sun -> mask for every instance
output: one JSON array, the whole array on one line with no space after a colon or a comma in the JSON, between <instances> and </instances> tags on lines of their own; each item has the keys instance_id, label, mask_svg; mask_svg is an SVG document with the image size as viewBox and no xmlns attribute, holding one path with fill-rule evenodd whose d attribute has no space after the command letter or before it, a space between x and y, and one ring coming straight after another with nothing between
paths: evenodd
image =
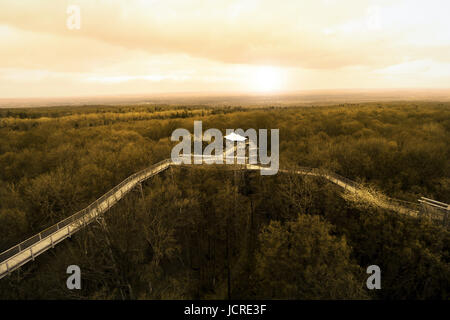
<instances>
[{"instance_id":1,"label":"sun","mask_svg":"<svg viewBox=\"0 0 450 320\"><path fill-rule=\"evenodd\" d=\"M263 92L270 92L281 91L283 83L283 78L282 71L278 68L270 66L261 66L256 69L252 77L252 86L254 91Z\"/></svg>"}]
</instances>

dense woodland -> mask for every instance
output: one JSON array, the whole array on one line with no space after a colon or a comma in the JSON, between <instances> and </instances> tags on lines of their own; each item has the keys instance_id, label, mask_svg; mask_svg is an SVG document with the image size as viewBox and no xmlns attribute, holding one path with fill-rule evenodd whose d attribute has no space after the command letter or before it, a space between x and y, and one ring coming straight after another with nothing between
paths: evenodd
<instances>
[{"instance_id":1,"label":"dense woodland","mask_svg":"<svg viewBox=\"0 0 450 320\"><path fill-rule=\"evenodd\" d=\"M223 166L173 168L145 182L143 193L132 192L104 216L102 223L95 223L7 277L0 280L0 299L61 298L84 299L450 299L450 234L447 228L423 218L413 218L366 204L349 201L338 187L321 179L280 173L274 176L260 176L258 172L224 170ZM278 128L280 132L280 167L304 166L328 169L348 178L361 182L389 196L415 202L420 195L450 203L450 103L424 102L388 102L317 107L261 108L192 106L91 106L71 108L0 109L0 252L83 208L131 174L170 156L173 143L169 138L175 128L186 128L192 132L194 120L203 120L203 130L210 128ZM375 264L382 269L382 289L371 291L366 288L366 267ZM72 264L79 265L82 271L82 290L68 290L66 268Z\"/></svg>"}]
</instances>

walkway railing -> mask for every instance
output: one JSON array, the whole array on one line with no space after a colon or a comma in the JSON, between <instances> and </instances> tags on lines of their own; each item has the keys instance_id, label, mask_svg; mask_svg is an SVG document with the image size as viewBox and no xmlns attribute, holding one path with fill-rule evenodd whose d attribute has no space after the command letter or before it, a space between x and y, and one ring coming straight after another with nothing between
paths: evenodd
<instances>
[{"instance_id":1,"label":"walkway railing","mask_svg":"<svg viewBox=\"0 0 450 320\"><path fill-rule=\"evenodd\" d=\"M131 175L91 204L87 207L24 241L19 244L0 254L0 278L23 265L37 256L51 248L58 243L69 237L74 233L89 224L101 214L108 210L138 184L152 176L153 176L166 169L171 165L171 160L164 160L148 168Z\"/></svg>"},{"instance_id":2,"label":"walkway railing","mask_svg":"<svg viewBox=\"0 0 450 320\"><path fill-rule=\"evenodd\" d=\"M98 216L107 211L113 206L138 184L147 179L167 169L172 165L177 165L169 159L166 159L148 168L131 175L91 204L87 207L24 241L0 254L0 279L51 248L95 220ZM305 167L297 167L294 169L281 169L280 172L308 175L322 177L338 185L347 190L356 192L363 189L362 185L356 182L331 172L321 169ZM408 214L414 216L420 216L423 212L420 205L409 202L386 197L385 202L387 207L398 212ZM247 165L239 165L247 170L264 170L264 166L259 165L245 164ZM448 221L448 212L439 217L431 216L431 218L443 221Z\"/></svg>"}]
</instances>

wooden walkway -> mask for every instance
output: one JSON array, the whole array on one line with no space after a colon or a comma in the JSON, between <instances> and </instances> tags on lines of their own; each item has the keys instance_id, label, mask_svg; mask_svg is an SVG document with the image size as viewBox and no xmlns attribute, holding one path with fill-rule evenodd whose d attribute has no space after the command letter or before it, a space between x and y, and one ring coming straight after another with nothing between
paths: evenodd
<instances>
[{"instance_id":1,"label":"wooden walkway","mask_svg":"<svg viewBox=\"0 0 450 320\"><path fill-rule=\"evenodd\" d=\"M148 168L134 174L127 178L115 187L84 209L76 213L0 254L0 279L17 269L28 262L33 260L39 255L52 248L57 244L94 221L102 214L106 212L135 187L152 176L156 175L172 166L178 166L178 164L173 163L171 159L166 159ZM309 175L324 178L348 191L353 193L377 206L394 211L399 213L417 217L421 214L420 205L413 203L384 197L380 199L369 194L366 189L359 184L336 174L313 168L302 167L295 170L282 169L278 172L293 174ZM266 170L267 168L259 165L245 164L238 167L247 170ZM436 218L446 221L449 213L445 213Z\"/></svg>"}]
</instances>

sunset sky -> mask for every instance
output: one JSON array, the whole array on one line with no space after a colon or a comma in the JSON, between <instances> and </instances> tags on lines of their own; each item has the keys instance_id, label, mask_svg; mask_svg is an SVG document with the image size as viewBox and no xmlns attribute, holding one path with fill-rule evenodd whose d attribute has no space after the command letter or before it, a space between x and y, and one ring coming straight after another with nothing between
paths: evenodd
<instances>
[{"instance_id":1,"label":"sunset sky","mask_svg":"<svg viewBox=\"0 0 450 320\"><path fill-rule=\"evenodd\" d=\"M273 1L241 0L125 0L0 0L0 98L47 97L122 94L146 94L172 92L274 92L319 89L367 88L450 88L450 0L277 0ZM69 5L78 5L81 11L81 29L70 30L67 26Z\"/></svg>"}]
</instances>

